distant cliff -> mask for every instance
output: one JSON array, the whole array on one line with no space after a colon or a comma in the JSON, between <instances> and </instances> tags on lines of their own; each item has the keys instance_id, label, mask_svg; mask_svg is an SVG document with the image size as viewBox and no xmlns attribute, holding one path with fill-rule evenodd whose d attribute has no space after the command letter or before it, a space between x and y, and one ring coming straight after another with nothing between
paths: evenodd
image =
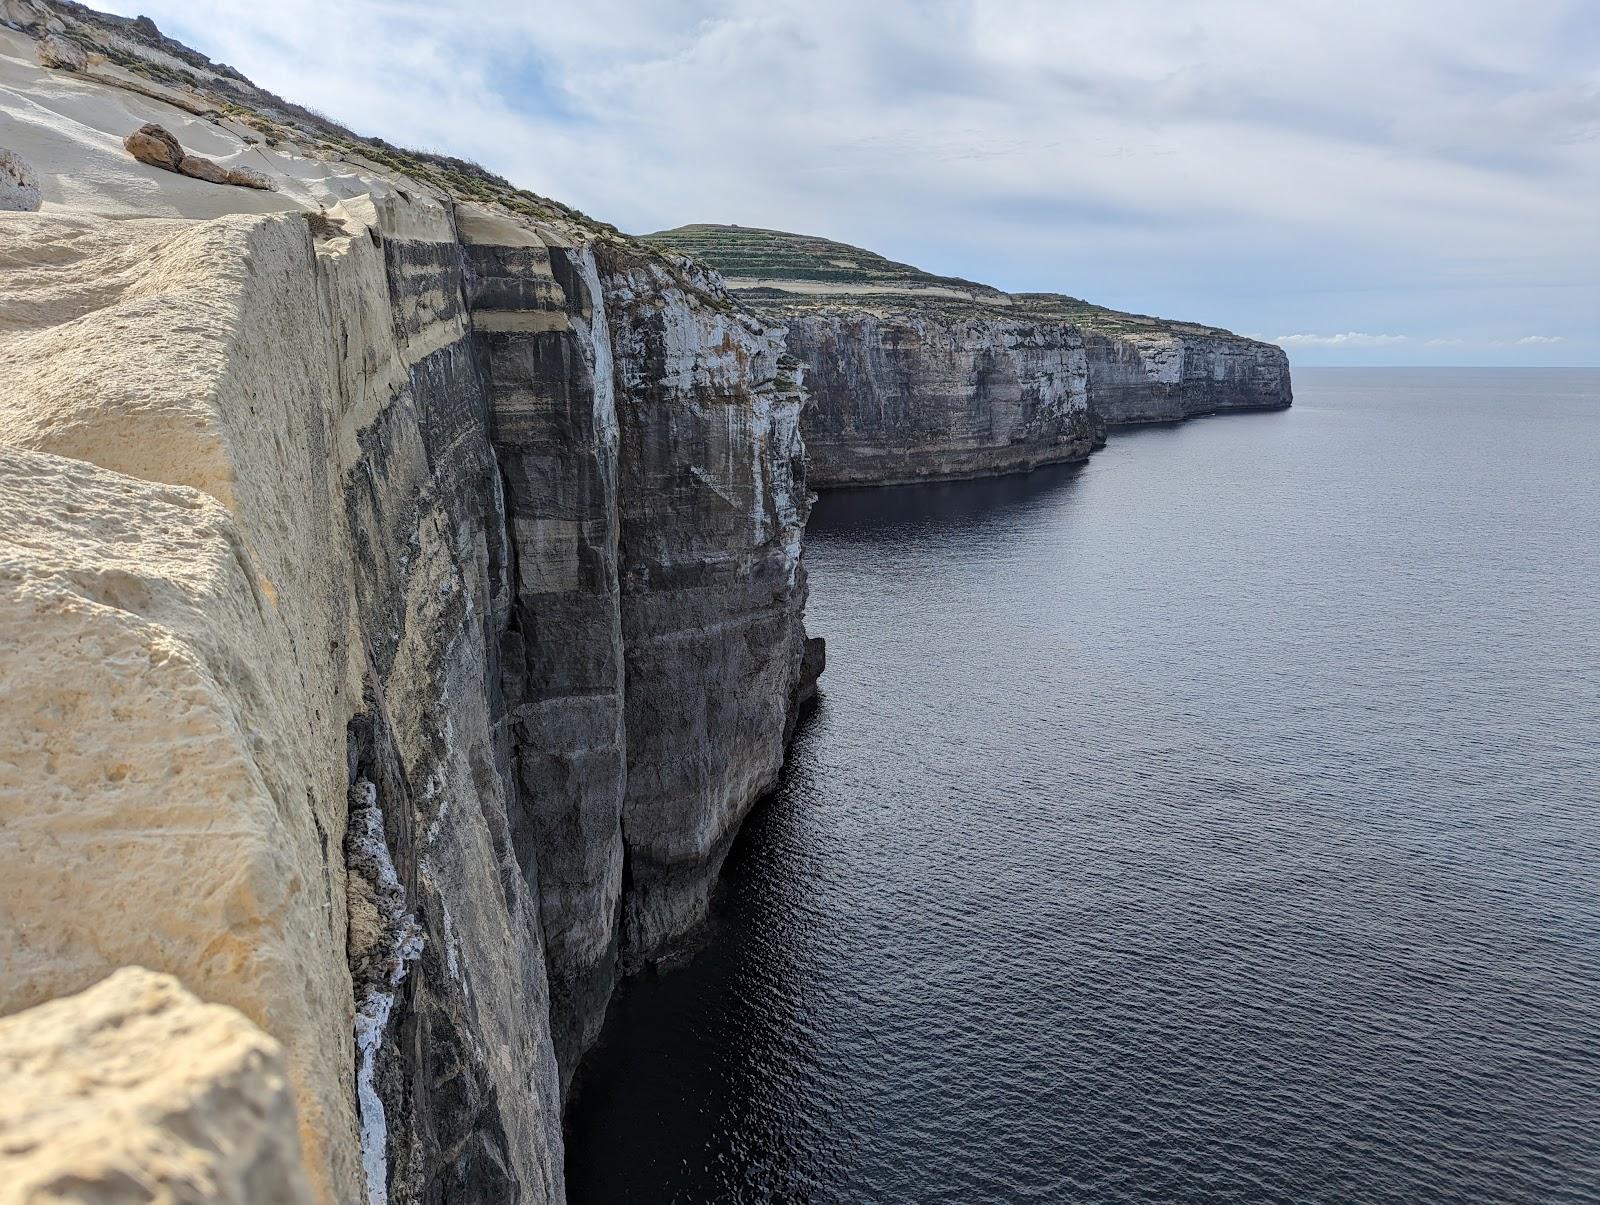
<instances>
[{"instance_id":1,"label":"distant cliff","mask_svg":"<svg viewBox=\"0 0 1600 1205\"><path fill-rule=\"evenodd\" d=\"M1109 424L1171 420L1226 411L1283 408L1291 403L1289 371L1283 349L1213 328L1122 313L1056 294L1010 294L966 280L938 277L851 246L819 238L741 227L697 225L645 236L645 242L694 257L722 271L736 297L786 328L789 352L803 365L809 401L803 423L813 486L882 484L1009 472L1086 457Z\"/></svg>"}]
</instances>

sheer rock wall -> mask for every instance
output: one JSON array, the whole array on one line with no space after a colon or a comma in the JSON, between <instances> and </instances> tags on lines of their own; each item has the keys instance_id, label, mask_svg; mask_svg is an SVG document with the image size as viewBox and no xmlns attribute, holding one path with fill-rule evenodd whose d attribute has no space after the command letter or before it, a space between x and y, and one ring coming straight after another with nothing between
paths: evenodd
<instances>
[{"instance_id":1,"label":"sheer rock wall","mask_svg":"<svg viewBox=\"0 0 1600 1205\"><path fill-rule=\"evenodd\" d=\"M1095 333L1086 334L1090 395L1094 411L1108 424L1164 422L1227 412L1283 409L1292 403L1292 390L1287 356L1280 346L1218 332L1181 332L1120 337Z\"/></svg>"},{"instance_id":2,"label":"sheer rock wall","mask_svg":"<svg viewBox=\"0 0 1600 1205\"><path fill-rule=\"evenodd\" d=\"M787 330L787 348L803 368L808 398L803 425L813 487L881 485L1007 473L1086 457L1116 424L1167 421L1228 411L1282 409L1293 401L1288 364L1282 348L1213 327L1125 313L1059 294L1011 294L971 281L942 277L833 240L778 231L719 225L692 225L644 236L648 244L696 258L723 272L735 297Z\"/></svg>"},{"instance_id":3,"label":"sheer rock wall","mask_svg":"<svg viewBox=\"0 0 1600 1205\"><path fill-rule=\"evenodd\" d=\"M511 215L383 191L345 201L320 228L298 214L123 224L86 215L21 214L0 228L0 270L11 298L0 332L0 717L0 814L11 844L0 886L0 1014L80 991L129 963L174 975L203 999L233 1005L284 1046L309 1181L321 1200L562 1199L560 1101L621 969L640 965L698 920L734 828L777 772L802 669L804 479L797 390L783 374L780 336L736 308L709 275L691 279L640 251Z\"/></svg>"},{"instance_id":4,"label":"sheer rock wall","mask_svg":"<svg viewBox=\"0 0 1600 1205\"><path fill-rule=\"evenodd\" d=\"M1089 408L1090 371L1083 333L1070 325L995 317L946 318L890 308L854 313L837 311L786 315L788 349L805 367L806 387L813 401L805 414L805 437L814 482L833 486L891 484L927 478L957 478L1023 471L1043 464L1084 459L1098 442L1099 427Z\"/></svg>"}]
</instances>

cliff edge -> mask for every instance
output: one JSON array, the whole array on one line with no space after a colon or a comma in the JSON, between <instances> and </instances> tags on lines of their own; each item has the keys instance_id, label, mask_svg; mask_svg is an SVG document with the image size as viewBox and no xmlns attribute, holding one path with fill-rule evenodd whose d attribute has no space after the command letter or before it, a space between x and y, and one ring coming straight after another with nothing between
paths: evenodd
<instances>
[{"instance_id":1,"label":"cliff edge","mask_svg":"<svg viewBox=\"0 0 1600 1205\"><path fill-rule=\"evenodd\" d=\"M736 827L777 774L807 676L801 536L809 503L798 424L802 398L779 329L729 296L716 277L470 165L358 138L135 21L41 0L0 0L0 146L17 184L0 219L0 853L0 1014L59 1033L91 1031L130 965L172 976L203 1002L230 1006L265 1033L293 1104L263 1149L305 1165L248 1175L324 1201L563 1200L561 1102L619 975L648 962L700 918ZM236 1174L193 1125L159 1135L179 1165ZM67 1077L37 1076L18 1126L58 1112ZM0 1117L0 1200L22 1142ZM138 1181L124 1177L99 1199L135 1199ZM157 1043L121 1052L143 1067Z\"/></svg>"}]
</instances>

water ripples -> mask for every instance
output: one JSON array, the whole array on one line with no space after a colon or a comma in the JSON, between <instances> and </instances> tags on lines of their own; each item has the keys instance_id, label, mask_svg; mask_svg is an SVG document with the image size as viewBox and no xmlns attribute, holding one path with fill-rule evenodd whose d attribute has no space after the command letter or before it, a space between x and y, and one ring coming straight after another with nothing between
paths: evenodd
<instances>
[{"instance_id":1,"label":"water ripples","mask_svg":"<svg viewBox=\"0 0 1600 1205\"><path fill-rule=\"evenodd\" d=\"M824 697L777 795L756 812L734 852L707 943L683 969L635 982L622 994L572 1113L569 1173L574 1201L1600 1200L1600 374L1301 374L1295 410L1122 434L1087 466L996 481L829 496L811 531L812 627L831 640Z\"/></svg>"}]
</instances>

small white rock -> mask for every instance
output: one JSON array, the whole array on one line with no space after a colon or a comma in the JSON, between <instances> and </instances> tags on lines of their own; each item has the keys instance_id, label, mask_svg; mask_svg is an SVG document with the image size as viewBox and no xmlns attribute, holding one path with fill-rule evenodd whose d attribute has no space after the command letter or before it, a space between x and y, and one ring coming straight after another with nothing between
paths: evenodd
<instances>
[{"instance_id":1,"label":"small white rock","mask_svg":"<svg viewBox=\"0 0 1600 1205\"><path fill-rule=\"evenodd\" d=\"M37 176L29 164L15 153L4 149L0 149L0 210L23 211L35 211L40 208L42 199Z\"/></svg>"}]
</instances>

